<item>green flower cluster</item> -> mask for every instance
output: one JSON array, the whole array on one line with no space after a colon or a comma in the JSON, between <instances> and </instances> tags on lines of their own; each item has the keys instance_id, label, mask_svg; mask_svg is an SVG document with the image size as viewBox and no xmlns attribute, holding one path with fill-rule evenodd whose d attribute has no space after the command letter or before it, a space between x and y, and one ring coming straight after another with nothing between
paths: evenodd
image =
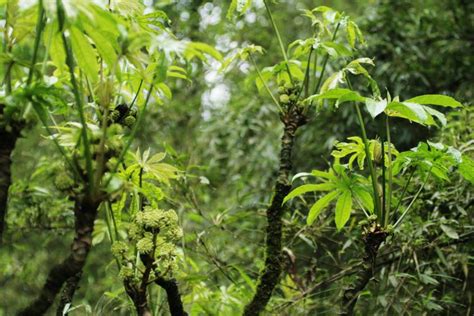
<instances>
[{"instance_id":1,"label":"green flower cluster","mask_svg":"<svg viewBox=\"0 0 474 316\"><path fill-rule=\"evenodd\" d=\"M176 246L174 243L182 237L182 230L178 224L178 216L174 210L164 210L147 206L142 212L138 212L134 217L129 229L129 239L135 246L139 254L153 256L155 268L152 275L165 275L171 273L177 269L177 261ZM139 276L134 275L134 269L132 268L135 264L134 256L129 250L128 244L121 242L115 242L112 247L112 253L119 262L121 266L120 273L120 277L125 280L129 280L133 278L139 279Z\"/></svg>"}]
</instances>

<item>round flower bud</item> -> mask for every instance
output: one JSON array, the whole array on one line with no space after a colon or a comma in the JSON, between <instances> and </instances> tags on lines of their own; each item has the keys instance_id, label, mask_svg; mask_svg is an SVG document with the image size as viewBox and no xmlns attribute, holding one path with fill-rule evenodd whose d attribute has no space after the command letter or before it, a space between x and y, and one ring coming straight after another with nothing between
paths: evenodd
<instances>
[{"instance_id":1,"label":"round flower bud","mask_svg":"<svg viewBox=\"0 0 474 316\"><path fill-rule=\"evenodd\" d=\"M130 127L132 127L135 123L136 122L136 118L130 115L126 117L125 116L124 122L125 126Z\"/></svg>"},{"instance_id":2,"label":"round flower bud","mask_svg":"<svg viewBox=\"0 0 474 316\"><path fill-rule=\"evenodd\" d=\"M279 98L281 103L285 104L289 103L290 99L288 95L287 94L283 94L279 96L281 97Z\"/></svg>"},{"instance_id":3,"label":"round flower bud","mask_svg":"<svg viewBox=\"0 0 474 316\"><path fill-rule=\"evenodd\" d=\"M124 280L130 279L133 278L134 274L134 272L132 268L127 266L122 266L119 273L119 277Z\"/></svg>"},{"instance_id":4,"label":"round flower bud","mask_svg":"<svg viewBox=\"0 0 474 316\"><path fill-rule=\"evenodd\" d=\"M116 110L113 110L110 114L110 120L114 122L115 122L119 119L120 115L120 112Z\"/></svg>"},{"instance_id":5,"label":"round flower bud","mask_svg":"<svg viewBox=\"0 0 474 316\"><path fill-rule=\"evenodd\" d=\"M119 241L117 242L115 242L112 246L112 254L116 257L120 257L124 255L128 250L128 246L126 243Z\"/></svg>"},{"instance_id":6,"label":"round flower bud","mask_svg":"<svg viewBox=\"0 0 474 316\"><path fill-rule=\"evenodd\" d=\"M289 82L287 83L285 83L284 87L289 90L293 88L293 84Z\"/></svg>"},{"instance_id":7,"label":"round flower bud","mask_svg":"<svg viewBox=\"0 0 474 316\"><path fill-rule=\"evenodd\" d=\"M145 233L145 236L137 242L137 250L141 253L150 253L153 249L153 235L150 233Z\"/></svg>"},{"instance_id":8,"label":"round flower bud","mask_svg":"<svg viewBox=\"0 0 474 316\"><path fill-rule=\"evenodd\" d=\"M62 190L60 191L71 189L74 185L74 180L65 172L61 172L55 177L54 184L58 190Z\"/></svg>"}]
</instances>

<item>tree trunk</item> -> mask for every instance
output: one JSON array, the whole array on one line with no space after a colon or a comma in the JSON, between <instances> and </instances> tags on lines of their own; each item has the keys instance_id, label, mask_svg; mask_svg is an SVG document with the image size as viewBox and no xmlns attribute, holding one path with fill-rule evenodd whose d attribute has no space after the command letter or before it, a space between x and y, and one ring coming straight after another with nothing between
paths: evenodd
<instances>
[{"instance_id":1,"label":"tree trunk","mask_svg":"<svg viewBox=\"0 0 474 316\"><path fill-rule=\"evenodd\" d=\"M3 128L0 132L0 246L3 241L3 236L6 229L7 202L8 198L8 194L9 188L11 184L11 154L15 147L16 142L20 135L20 129L15 129L10 132L5 131Z\"/></svg>"},{"instance_id":2,"label":"tree trunk","mask_svg":"<svg viewBox=\"0 0 474 316\"><path fill-rule=\"evenodd\" d=\"M284 211L282 204L284 198L289 192L291 188L289 177L292 167L292 151L296 132L298 128L306 123L306 119L298 107L293 107L289 112L284 114L281 118L284 125L284 131L281 139L280 162L278 177L275 183L273 200L266 212L267 216L265 259L265 266L260 276L255 295L252 300L245 308L244 315L248 316L253 315L257 315L264 310L271 297L273 290L278 283L282 268L282 218Z\"/></svg>"},{"instance_id":3,"label":"tree trunk","mask_svg":"<svg viewBox=\"0 0 474 316\"><path fill-rule=\"evenodd\" d=\"M75 216L75 236L71 246L71 251L68 257L62 262L54 266L50 271L47 279L38 297L25 309L18 314L24 316L43 315L53 303L57 295L60 291L66 281L81 273L86 262L87 256L92 244L92 235L94 224L97 214L100 200L86 196L76 201L74 210Z\"/></svg>"},{"instance_id":4,"label":"tree trunk","mask_svg":"<svg viewBox=\"0 0 474 316\"><path fill-rule=\"evenodd\" d=\"M388 233L381 228L380 225L374 223L368 230L363 238L365 247L365 255L362 267L356 275L356 279L352 286L351 286L344 291L342 302L342 308L341 315L353 315L354 309L357 302L358 296L362 290L366 287L374 275L374 271L379 247L384 242L388 235Z\"/></svg>"}]
</instances>

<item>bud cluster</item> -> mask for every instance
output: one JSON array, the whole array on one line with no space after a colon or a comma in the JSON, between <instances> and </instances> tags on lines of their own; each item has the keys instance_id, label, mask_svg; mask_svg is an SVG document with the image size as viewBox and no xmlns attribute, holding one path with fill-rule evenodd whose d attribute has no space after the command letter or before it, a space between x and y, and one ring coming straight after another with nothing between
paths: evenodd
<instances>
[{"instance_id":1,"label":"bud cluster","mask_svg":"<svg viewBox=\"0 0 474 316\"><path fill-rule=\"evenodd\" d=\"M110 112L109 117L109 124L114 123L120 124L120 125L131 128L136 123L137 113L137 109L134 107L130 107L126 104L121 104L117 106Z\"/></svg>"},{"instance_id":2,"label":"bud cluster","mask_svg":"<svg viewBox=\"0 0 474 316\"><path fill-rule=\"evenodd\" d=\"M174 243L182 237L182 231L178 224L178 216L174 210L163 210L147 206L143 211L136 213L129 228L129 238L132 244L134 244L138 252L142 255L152 256L155 266L154 275L163 275L174 272L177 268L176 251L176 246ZM115 242L112 247L112 253L122 265L120 276L124 279L130 279L140 276L130 275L129 267L134 266L134 259L133 254L129 249L128 245L123 242ZM135 270L140 271L140 269Z\"/></svg>"},{"instance_id":3,"label":"bud cluster","mask_svg":"<svg viewBox=\"0 0 474 316\"><path fill-rule=\"evenodd\" d=\"M279 97L279 101L283 106L288 107L295 104L299 106L302 106L302 101L298 100L300 93L301 89L301 85L299 82L295 82L295 84L290 83L286 83L282 81L279 86L278 89Z\"/></svg>"}]
</instances>

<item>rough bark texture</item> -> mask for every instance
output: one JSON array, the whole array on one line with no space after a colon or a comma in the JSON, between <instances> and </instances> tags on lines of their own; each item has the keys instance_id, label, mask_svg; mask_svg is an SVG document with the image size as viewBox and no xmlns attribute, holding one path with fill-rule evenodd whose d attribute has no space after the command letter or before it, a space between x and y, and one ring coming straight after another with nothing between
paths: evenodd
<instances>
[{"instance_id":1,"label":"rough bark texture","mask_svg":"<svg viewBox=\"0 0 474 316\"><path fill-rule=\"evenodd\" d=\"M43 315L53 303L56 297L65 283L65 282L81 273L86 261L90 249L92 244L92 234L100 200L89 197L85 197L76 200L74 212L75 214L75 236L71 247L71 251L68 257L62 262L54 266L50 271L47 280L38 296L29 306L19 313L19 315Z\"/></svg>"},{"instance_id":2,"label":"rough bark texture","mask_svg":"<svg viewBox=\"0 0 474 316\"><path fill-rule=\"evenodd\" d=\"M284 125L284 131L281 139L280 164L278 175L274 189L274 195L270 205L266 211L267 217L265 260L265 266L260 276L255 295L252 300L245 308L244 315L248 316L253 315L257 315L264 310L271 297L273 290L278 283L282 268L282 218L284 211L282 204L284 198L289 192L291 188L289 177L292 167L292 150L296 132L299 127L306 123L306 118L302 113L300 108L294 107L280 118Z\"/></svg>"},{"instance_id":3,"label":"rough bark texture","mask_svg":"<svg viewBox=\"0 0 474 316\"><path fill-rule=\"evenodd\" d=\"M354 310L359 294L367 285L373 276L375 267L378 250L381 244L384 242L388 235L379 225L373 224L366 233L363 239L365 247L365 257L362 266L356 276L356 279L352 286L351 286L344 291L342 302L342 308L341 315L353 315Z\"/></svg>"},{"instance_id":4,"label":"rough bark texture","mask_svg":"<svg viewBox=\"0 0 474 316\"><path fill-rule=\"evenodd\" d=\"M158 278L154 280L155 284L156 284L165 290L167 294L167 299L170 312L171 316L185 316L189 315L184 311L184 309L179 290L178 285L175 279L170 279L168 280L162 277L158 277ZM140 257L146 268L152 270L156 270L156 264L154 264L153 258L148 255L141 255Z\"/></svg>"},{"instance_id":5,"label":"rough bark texture","mask_svg":"<svg viewBox=\"0 0 474 316\"><path fill-rule=\"evenodd\" d=\"M82 275L82 271L67 280L65 285L62 291L60 299L60 302L57 309L56 315L59 316L68 315L68 313L64 313L64 308L65 310L66 305L72 303L73 297L78 287L78 284L80 280Z\"/></svg>"},{"instance_id":6,"label":"rough bark texture","mask_svg":"<svg viewBox=\"0 0 474 316\"><path fill-rule=\"evenodd\" d=\"M11 155L13 150L14 150L17 139L20 137L20 133L21 127L20 126L12 128L12 131L7 131L3 129L0 129L0 245L2 244L4 232L6 229L7 202L8 198L8 191L11 184ZM3 111L0 107L0 112L4 112Z\"/></svg>"},{"instance_id":7,"label":"rough bark texture","mask_svg":"<svg viewBox=\"0 0 474 316\"><path fill-rule=\"evenodd\" d=\"M166 279L160 277L154 282L165 290L167 294L167 298L170 312L172 316L186 316L188 315L184 310L179 290L178 285L175 279L166 280Z\"/></svg>"},{"instance_id":8,"label":"rough bark texture","mask_svg":"<svg viewBox=\"0 0 474 316\"><path fill-rule=\"evenodd\" d=\"M149 307L147 298L146 289L147 288L143 288L135 286L132 282L124 281L125 290L133 302L138 315L141 316L151 316L152 314Z\"/></svg>"}]
</instances>

